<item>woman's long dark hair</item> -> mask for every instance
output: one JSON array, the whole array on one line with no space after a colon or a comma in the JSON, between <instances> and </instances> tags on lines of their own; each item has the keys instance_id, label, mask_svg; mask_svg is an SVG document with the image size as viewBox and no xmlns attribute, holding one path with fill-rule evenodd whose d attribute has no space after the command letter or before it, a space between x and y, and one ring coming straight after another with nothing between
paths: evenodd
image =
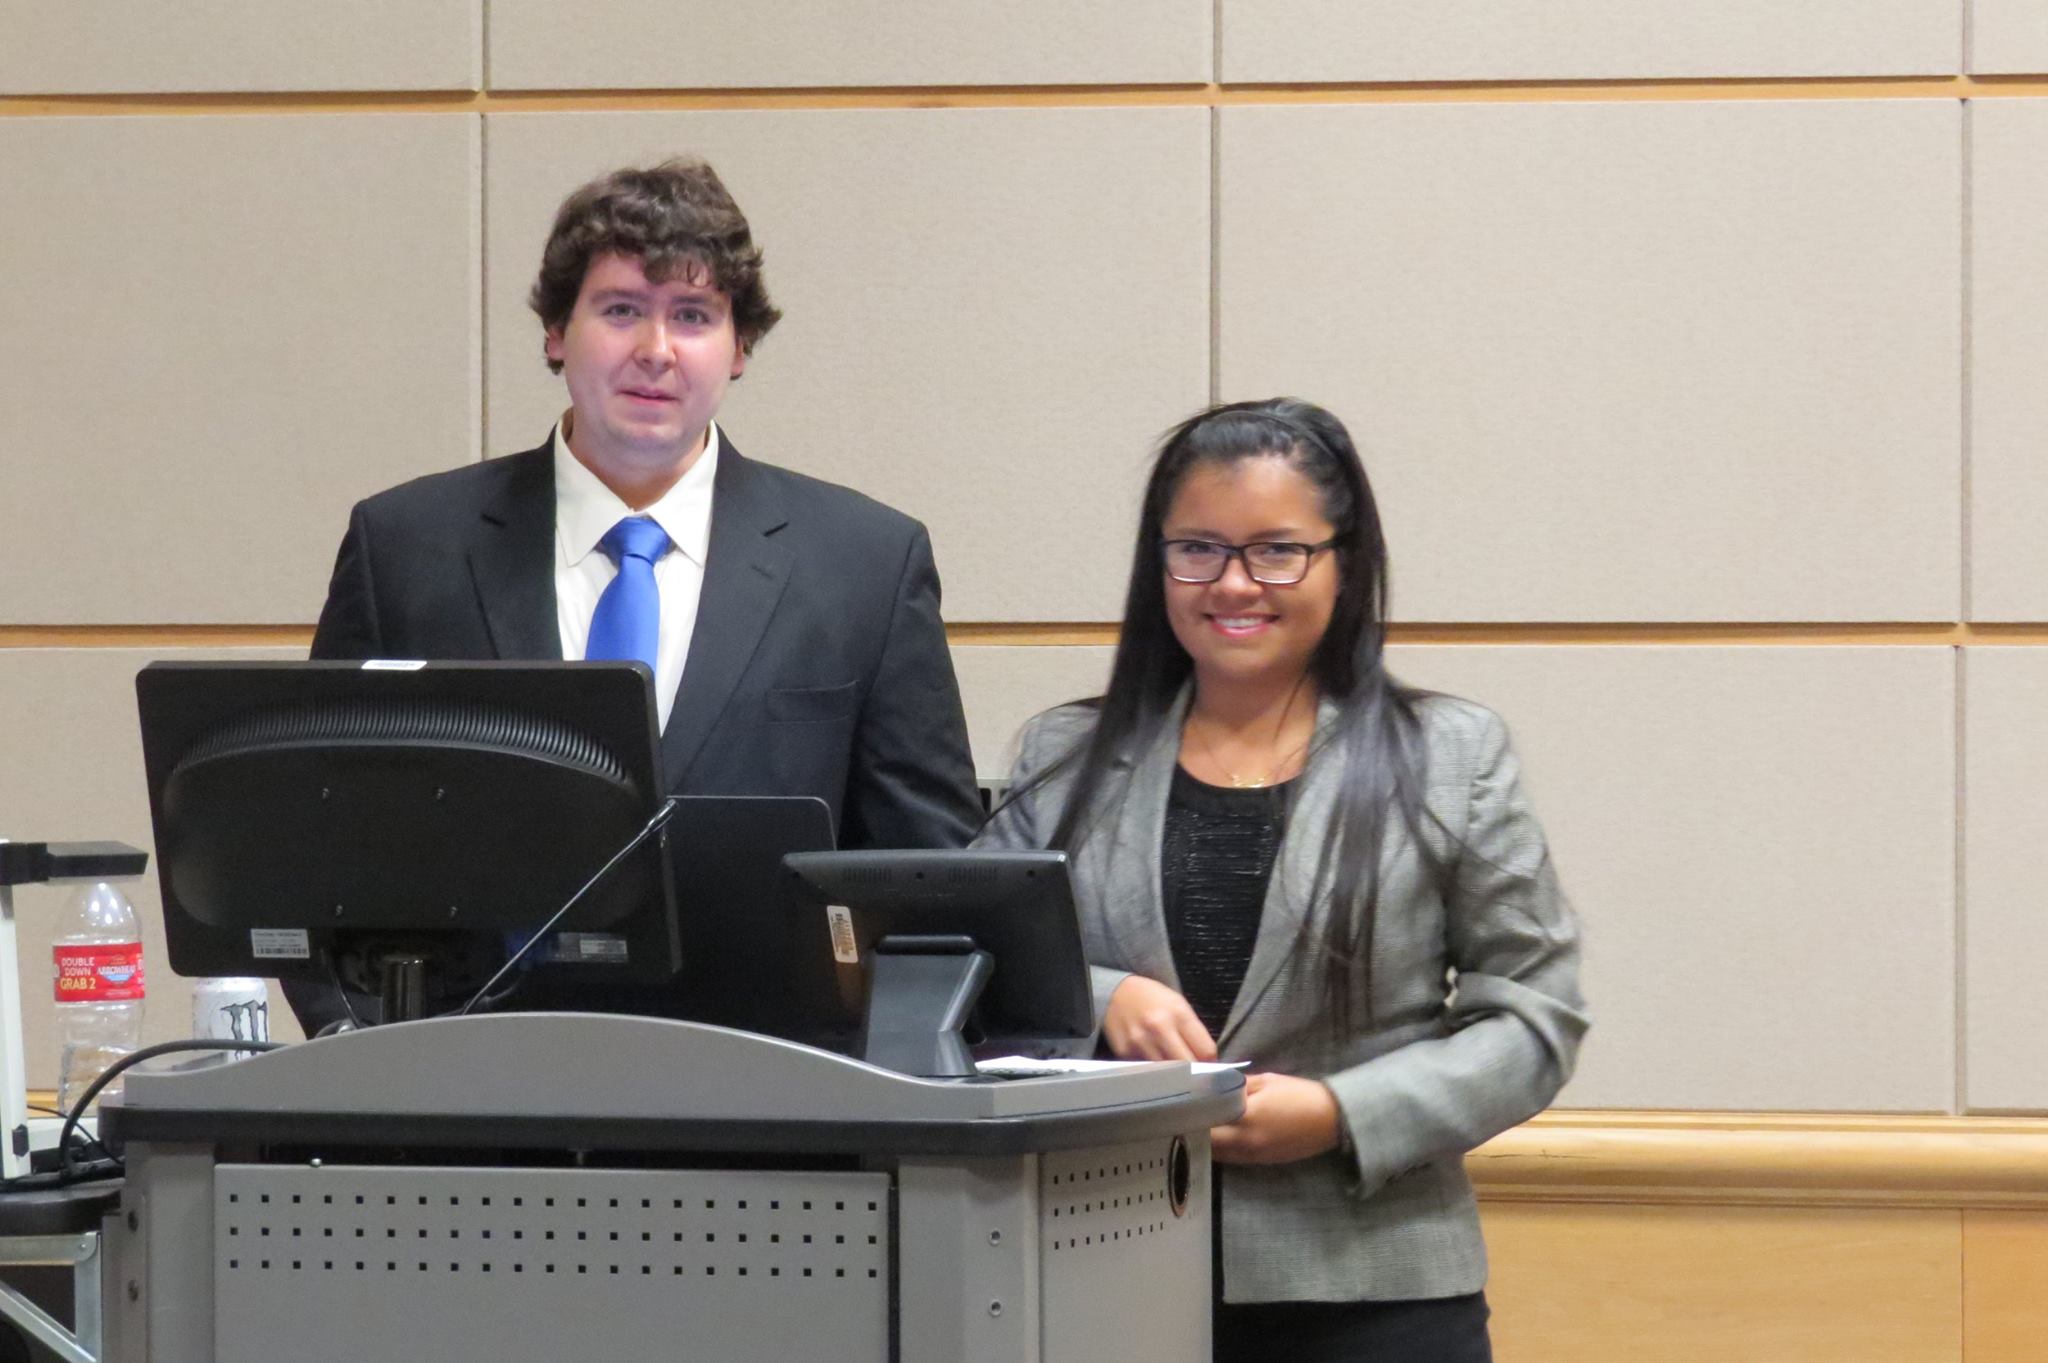
<instances>
[{"instance_id":1,"label":"woman's long dark hair","mask_svg":"<svg viewBox=\"0 0 2048 1363\"><path fill-rule=\"evenodd\" d=\"M1013 800L1055 775L1073 770L1072 786L1050 846L1073 851L1118 799L1109 787L1121 759L1156 738L1192 670L1192 661L1172 631L1166 612L1162 536L1165 517L1189 472L1264 457L1282 457L1313 484L1336 539L1339 586L1330 624L1310 660L1309 672L1321 697L1336 705L1335 721L1320 732L1308 761L1341 763L1335 822L1318 861L1317 886L1331 890L1325 947L1333 967L1325 983L1329 1017L1348 1030L1354 991L1372 1013L1372 942L1379 897L1380 851L1392 819L1400 819L1426 858L1431 854L1421 835L1427 772L1416 702L1423 693L1403 687L1389 676L1384 665L1388 556L1378 509L1357 450L1342 422L1322 408L1295 398L1214 406L1175 427L1161 443L1145 492L1117 651L1097 722L1086 742L1009 795ZM1440 879L1448 868L1431 865Z\"/></svg>"}]
</instances>

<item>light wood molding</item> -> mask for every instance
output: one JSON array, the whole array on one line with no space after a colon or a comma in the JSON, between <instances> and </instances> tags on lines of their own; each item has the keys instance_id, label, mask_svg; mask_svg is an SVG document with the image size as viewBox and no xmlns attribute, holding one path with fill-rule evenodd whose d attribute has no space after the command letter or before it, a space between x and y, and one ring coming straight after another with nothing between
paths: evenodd
<instances>
[{"instance_id":1,"label":"light wood molding","mask_svg":"<svg viewBox=\"0 0 2048 1363\"><path fill-rule=\"evenodd\" d=\"M203 92L0 96L0 117L275 113L635 111L1036 107L1112 107L1513 102L1654 102L1720 100L1970 99L2048 95L2048 77L1955 75L1918 77L1745 78L1197 85L826 87L649 90L281 92Z\"/></svg>"},{"instance_id":2,"label":"light wood molding","mask_svg":"<svg viewBox=\"0 0 2048 1363\"><path fill-rule=\"evenodd\" d=\"M946 628L949 642L956 646L1115 646L1119 636L1119 625L1111 622L987 623L949 622Z\"/></svg>"},{"instance_id":3,"label":"light wood molding","mask_svg":"<svg viewBox=\"0 0 2048 1363\"><path fill-rule=\"evenodd\" d=\"M1508 1201L1992 1209L2048 1209L2048 1119L1684 1113L1552 1113L1496 1138L1468 1156L1467 1165L1483 1201Z\"/></svg>"},{"instance_id":4,"label":"light wood molding","mask_svg":"<svg viewBox=\"0 0 2048 1363\"><path fill-rule=\"evenodd\" d=\"M0 648L143 648L188 648L309 647L314 630L307 625L165 625L0 625Z\"/></svg>"}]
</instances>

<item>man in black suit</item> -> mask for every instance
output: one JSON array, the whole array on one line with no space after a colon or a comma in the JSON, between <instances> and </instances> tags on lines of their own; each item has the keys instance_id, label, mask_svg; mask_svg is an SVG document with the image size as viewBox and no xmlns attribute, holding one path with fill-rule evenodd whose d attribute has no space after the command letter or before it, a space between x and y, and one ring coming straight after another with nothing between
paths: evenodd
<instances>
[{"instance_id":1,"label":"man in black suit","mask_svg":"<svg viewBox=\"0 0 2048 1363\"><path fill-rule=\"evenodd\" d=\"M543 325L548 364L565 378L571 406L546 443L526 452L419 479L365 500L354 509L313 642L313 658L541 659L641 656L656 672L666 777L675 793L817 795L830 806L841 847L963 846L980 821L961 705L939 612L939 581L923 526L853 491L742 457L713 421L727 388L780 315L768 298L748 223L709 165L678 160L647 170L619 170L579 189L561 205L530 300Z\"/></svg>"}]
</instances>

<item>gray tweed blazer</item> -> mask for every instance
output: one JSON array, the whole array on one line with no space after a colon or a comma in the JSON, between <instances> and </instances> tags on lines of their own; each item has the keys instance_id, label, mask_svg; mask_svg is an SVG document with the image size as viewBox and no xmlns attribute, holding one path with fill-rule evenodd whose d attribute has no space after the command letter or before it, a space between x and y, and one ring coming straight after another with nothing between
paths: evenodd
<instances>
[{"instance_id":1,"label":"gray tweed blazer","mask_svg":"<svg viewBox=\"0 0 2048 1363\"><path fill-rule=\"evenodd\" d=\"M1356 1027L1340 1036L1325 1017L1323 932L1331 893L1316 872L1331 827L1339 774L1335 757L1312 761L1296 792L1245 981L1217 1043L1223 1056L1265 1070L1321 1079L1336 1093L1353 1149L1281 1166L1226 1166L1223 1176L1223 1288L1228 1301L1430 1299L1479 1291L1486 1279L1486 1259L1463 1153L1544 1109L1569 1076L1587 1018L1577 984L1579 929L1556 880L1543 834L1521 790L1518 764L1501 719L1477 704L1438 695L1421 700L1428 766L1426 841L1455 867L1449 895L1441 894L1413 838L1397 821L1382 850L1381 896L1373 945L1372 1024L1364 1024L1363 988L1352 1004ZM1074 853L1072 871L1099 1018L1113 988L1132 972L1179 988L1161 902L1160 849L1185 697L1155 734L1135 744L1097 803L1103 812ZM976 843L991 848L1044 847L1071 790L1064 773L998 811ZM1025 727L1013 779L1021 782L1073 750L1095 723L1092 708L1068 705L1040 714Z\"/></svg>"}]
</instances>

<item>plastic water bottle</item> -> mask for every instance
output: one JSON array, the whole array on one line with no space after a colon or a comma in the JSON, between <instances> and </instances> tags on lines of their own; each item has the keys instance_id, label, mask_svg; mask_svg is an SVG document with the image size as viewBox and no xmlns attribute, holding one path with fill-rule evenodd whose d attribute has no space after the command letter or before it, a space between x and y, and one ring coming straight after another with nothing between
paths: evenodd
<instances>
[{"instance_id":1,"label":"plastic water bottle","mask_svg":"<svg viewBox=\"0 0 2048 1363\"><path fill-rule=\"evenodd\" d=\"M61 921L53 950L57 1023L62 1048L59 1082L59 1106L68 1113L84 1091L114 1062L137 1048L140 1041L144 1003L143 957L137 918L127 898L115 886L101 881L78 891ZM119 1091L119 1080L109 1088Z\"/></svg>"}]
</instances>

